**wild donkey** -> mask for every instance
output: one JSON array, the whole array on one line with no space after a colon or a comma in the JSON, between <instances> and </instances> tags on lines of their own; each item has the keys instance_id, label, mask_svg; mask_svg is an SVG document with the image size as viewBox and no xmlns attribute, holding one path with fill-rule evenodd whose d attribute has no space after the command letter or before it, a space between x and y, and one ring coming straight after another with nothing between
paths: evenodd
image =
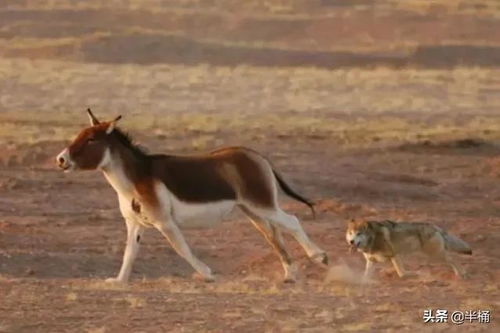
<instances>
[{"instance_id":1,"label":"wild donkey","mask_svg":"<svg viewBox=\"0 0 500 333\"><path fill-rule=\"evenodd\" d=\"M88 110L91 126L81 131L74 141L57 156L57 163L62 170L102 170L106 178L118 195L120 209L127 226L127 242L120 271L117 277L106 281L126 282L130 275L133 263L137 255L142 234L145 227L154 227L164 235L178 254L188 261L205 280L212 281L214 277L209 267L193 255L179 228L183 227L209 225L221 220L237 206L246 214L279 255L285 272L285 281L293 282L295 278L295 268L284 246L280 231L288 231L301 244L310 258L317 263L328 266L328 256L308 238L296 217L286 213L278 207L277 194L278 185L289 196L308 205L313 209L312 203L292 190L265 158L250 149L238 147L222 148L203 155L184 156L162 155L149 155L134 144L129 137L115 126L121 116L110 122L101 122Z\"/></svg>"}]
</instances>

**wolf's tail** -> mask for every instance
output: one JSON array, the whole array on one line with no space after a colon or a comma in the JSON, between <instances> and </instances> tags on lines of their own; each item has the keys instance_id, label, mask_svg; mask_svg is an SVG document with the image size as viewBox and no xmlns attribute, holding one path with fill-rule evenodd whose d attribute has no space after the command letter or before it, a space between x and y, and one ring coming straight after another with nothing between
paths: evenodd
<instances>
[{"instance_id":1,"label":"wolf's tail","mask_svg":"<svg viewBox=\"0 0 500 333\"><path fill-rule=\"evenodd\" d=\"M472 251L470 247L466 242L455 236L448 234L443 234L444 237L446 249L463 254L472 255Z\"/></svg>"},{"instance_id":2,"label":"wolf's tail","mask_svg":"<svg viewBox=\"0 0 500 333\"><path fill-rule=\"evenodd\" d=\"M286 183L278 172L274 169L272 169L274 175L277 181L284 193L298 201L299 201L310 207L314 220L316 217L316 215L314 207L314 202L304 197L296 192Z\"/></svg>"}]
</instances>

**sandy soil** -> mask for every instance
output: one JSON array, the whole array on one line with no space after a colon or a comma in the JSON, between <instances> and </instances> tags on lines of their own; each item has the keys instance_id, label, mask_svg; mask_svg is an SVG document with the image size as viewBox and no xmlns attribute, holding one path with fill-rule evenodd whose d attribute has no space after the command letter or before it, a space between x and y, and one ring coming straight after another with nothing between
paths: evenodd
<instances>
[{"instance_id":1,"label":"sandy soil","mask_svg":"<svg viewBox=\"0 0 500 333\"><path fill-rule=\"evenodd\" d=\"M269 155L297 188L318 202L318 218L314 221L302 205L285 200L283 206L300 217L306 230L314 240L328 251L332 261L332 273L324 272L309 262L293 240L287 241L301 267L299 281L294 285L282 285L280 264L271 250L247 221L238 214L214 229L187 231L187 237L197 255L215 269L219 275L217 283L207 284L191 279L192 270L155 231L148 231L129 286L107 286L102 280L117 273L124 244L125 230L118 211L114 193L97 172L61 173L53 165L52 158L65 144L64 140L16 146L3 155L0 176L2 195L0 203L0 251L1 330L8 332L86 331L95 332L140 331L329 331L335 329L346 331L381 329L404 331L436 331L450 329L448 325L422 324L422 311L428 308L459 310L476 309L498 311L499 260L497 255L500 227L500 174L499 146L485 141L448 141L440 143L405 144L382 148L338 148L328 137L308 138L293 135L283 138L267 132L262 139L256 141L246 133L237 138L238 143L254 147ZM344 239L345 220L354 216L435 222L469 242L475 255L456 259L469 271L471 278L465 281L457 280L448 268L417 257L408 259L407 266L421 275L415 278L400 281L389 267L382 265L376 282L368 286L356 285L363 263L359 255L349 254ZM175 151L168 139L150 139L143 142L159 151L164 144ZM489 325L465 324L470 331L494 331L495 322ZM216 136L227 144L234 144L235 139L218 130ZM182 140L199 135L187 131Z\"/></svg>"},{"instance_id":2,"label":"sandy soil","mask_svg":"<svg viewBox=\"0 0 500 333\"><path fill-rule=\"evenodd\" d=\"M425 324L422 318L424 309L491 310L492 324L465 323L459 328L471 332L498 332L500 261L500 91L497 49L498 5L493 0L451 2L447 0L394 2L342 1L256 1L240 7L231 1L196 2L174 1L90 1L74 6L66 0L0 3L0 332L369 332L378 331L439 332L459 330L455 324ZM286 242L301 270L297 284L283 284L281 266L273 251L239 212L215 228L184 232L195 253L218 273L217 282L209 284L192 279L192 270L155 230L147 231L129 285L108 285L102 281L118 273L126 234L114 192L98 172L62 173L54 166L54 157L86 123L85 110L89 105L101 117L123 114L122 126L152 152L195 153L226 145L247 145L267 155L299 192L317 201L317 218L313 220L307 207L283 197L282 207L299 217L309 236L329 253L332 268L327 272L311 263L292 238ZM470 243L474 256L455 256L471 275L469 280L458 280L449 268L417 255L405 259L405 265L419 276L400 280L388 265L381 264L372 285L361 285L358 280L364 264L360 254L350 254L344 239L346 220L353 217L434 222ZM414 56L419 47L435 48L412 67L399 68L403 63L359 63L317 62L340 52ZM458 62L446 62L447 53L453 53ZM450 51L449 44L466 48L458 52ZM340 28L332 35L318 32ZM195 53L190 61L182 56ZM122 28L127 21L133 30Z\"/></svg>"}]
</instances>

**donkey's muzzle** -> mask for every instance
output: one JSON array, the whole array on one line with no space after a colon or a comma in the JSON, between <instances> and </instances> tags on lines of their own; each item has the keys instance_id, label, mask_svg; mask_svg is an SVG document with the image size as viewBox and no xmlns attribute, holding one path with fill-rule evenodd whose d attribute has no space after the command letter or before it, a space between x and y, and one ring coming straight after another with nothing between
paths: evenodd
<instances>
[{"instance_id":1,"label":"donkey's muzzle","mask_svg":"<svg viewBox=\"0 0 500 333\"><path fill-rule=\"evenodd\" d=\"M59 168L64 169L62 170L67 170L71 168L72 163L71 163L67 149L64 149L56 158L56 162Z\"/></svg>"}]
</instances>

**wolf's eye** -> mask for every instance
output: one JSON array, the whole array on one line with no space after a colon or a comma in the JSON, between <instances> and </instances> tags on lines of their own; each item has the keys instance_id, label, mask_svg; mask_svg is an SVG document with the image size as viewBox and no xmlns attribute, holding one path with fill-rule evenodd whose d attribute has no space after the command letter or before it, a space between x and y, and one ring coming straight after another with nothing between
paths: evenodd
<instances>
[{"instance_id":1,"label":"wolf's eye","mask_svg":"<svg viewBox=\"0 0 500 333\"><path fill-rule=\"evenodd\" d=\"M87 143L93 143L97 140L95 138L91 137L87 139Z\"/></svg>"}]
</instances>

